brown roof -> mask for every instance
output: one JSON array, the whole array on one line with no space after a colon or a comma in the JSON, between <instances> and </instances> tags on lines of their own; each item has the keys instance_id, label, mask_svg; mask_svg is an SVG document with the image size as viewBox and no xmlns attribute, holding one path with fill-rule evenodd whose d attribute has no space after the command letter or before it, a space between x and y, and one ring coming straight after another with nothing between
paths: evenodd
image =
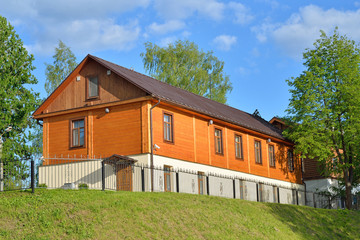
<instances>
[{"instance_id":1,"label":"brown roof","mask_svg":"<svg viewBox=\"0 0 360 240\"><path fill-rule=\"evenodd\" d=\"M123 67L91 55L87 56L94 60L130 82L146 92L150 95L163 101L169 102L200 113L228 122L265 134L284 140L286 139L282 135L280 130L275 127L267 121L259 117L209 99L170 85L145 75Z\"/></svg>"},{"instance_id":2,"label":"brown roof","mask_svg":"<svg viewBox=\"0 0 360 240\"><path fill-rule=\"evenodd\" d=\"M123 164L128 163L132 164L136 162L137 162L137 160L127 156L115 154L113 154L113 155L109 157L104 159L105 163L110 164Z\"/></svg>"}]
</instances>

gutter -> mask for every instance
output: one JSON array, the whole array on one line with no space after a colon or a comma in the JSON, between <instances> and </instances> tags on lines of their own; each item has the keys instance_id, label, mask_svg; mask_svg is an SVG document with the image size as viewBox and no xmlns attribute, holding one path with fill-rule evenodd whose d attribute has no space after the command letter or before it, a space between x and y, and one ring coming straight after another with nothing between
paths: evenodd
<instances>
[{"instance_id":1,"label":"gutter","mask_svg":"<svg viewBox=\"0 0 360 240\"><path fill-rule=\"evenodd\" d=\"M153 108L154 108L160 104L160 99L158 99L158 102L150 108L150 136L151 150L150 159L151 177L151 192L155 191L154 190L154 172L153 155L153 148L154 150L153 141L153 127L152 116L152 112Z\"/></svg>"}]
</instances>

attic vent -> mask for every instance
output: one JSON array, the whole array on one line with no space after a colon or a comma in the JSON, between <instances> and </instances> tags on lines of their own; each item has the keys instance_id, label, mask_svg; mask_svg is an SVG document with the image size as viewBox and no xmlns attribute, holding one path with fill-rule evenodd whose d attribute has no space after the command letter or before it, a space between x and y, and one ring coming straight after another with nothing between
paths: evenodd
<instances>
[{"instance_id":1,"label":"attic vent","mask_svg":"<svg viewBox=\"0 0 360 240\"><path fill-rule=\"evenodd\" d=\"M80 76L77 76L76 79L76 81L80 81L81 77L80 79Z\"/></svg>"}]
</instances>

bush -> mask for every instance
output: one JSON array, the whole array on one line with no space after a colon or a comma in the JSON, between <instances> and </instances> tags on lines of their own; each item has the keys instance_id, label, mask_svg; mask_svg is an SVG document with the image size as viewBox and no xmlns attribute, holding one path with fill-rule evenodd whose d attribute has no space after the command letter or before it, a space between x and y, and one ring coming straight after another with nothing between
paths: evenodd
<instances>
[{"instance_id":1,"label":"bush","mask_svg":"<svg viewBox=\"0 0 360 240\"><path fill-rule=\"evenodd\" d=\"M87 184L85 183L80 183L78 186L79 189L88 189L89 188Z\"/></svg>"},{"instance_id":2,"label":"bush","mask_svg":"<svg viewBox=\"0 0 360 240\"><path fill-rule=\"evenodd\" d=\"M47 186L45 183L42 183L38 185L38 188L45 188L46 190Z\"/></svg>"}]
</instances>

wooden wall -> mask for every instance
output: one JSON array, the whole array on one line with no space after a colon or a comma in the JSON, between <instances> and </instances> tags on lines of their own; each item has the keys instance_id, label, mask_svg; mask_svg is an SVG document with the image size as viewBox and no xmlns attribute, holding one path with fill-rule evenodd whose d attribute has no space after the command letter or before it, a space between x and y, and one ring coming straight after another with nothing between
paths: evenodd
<instances>
[{"instance_id":1,"label":"wooden wall","mask_svg":"<svg viewBox=\"0 0 360 240\"><path fill-rule=\"evenodd\" d=\"M89 58L78 74L71 74L72 78L70 82L45 110L42 112L47 113L59 111L105 103L136 98L147 95L145 92L113 73L107 76L107 69ZM99 86L99 99L93 100L86 100L86 76L98 76ZM80 81L75 80L77 76L80 76Z\"/></svg>"},{"instance_id":2,"label":"wooden wall","mask_svg":"<svg viewBox=\"0 0 360 240\"><path fill-rule=\"evenodd\" d=\"M141 118L142 102L109 107L110 112L105 114L105 108L101 108L94 110L75 113L46 118L44 120L43 134L44 158L65 157L69 157L84 158L89 157L91 158L108 157L114 154L129 155L142 153L142 128ZM70 148L70 124L71 120L80 117L85 117L85 146L81 148Z\"/></svg>"},{"instance_id":3,"label":"wooden wall","mask_svg":"<svg viewBox=\"0 0 360 240\"><path fill-rule=\"evenodd\" d=\"M288 169L287 151L291 146L285 146L283 142L277 141L267 142L268 138L258 135L258 136L220 121L213 119L214 124L209 126L209 120L190 113L185 112L169 106L161 105L153 109L153 121L154 143L161 147L154 154L168 157L220 167L252 174L301 184L301 166L300 159L294 157L295 171L290 173ZM163 140L163 112L173 113L174 123L174 143L168 143ZM214 128L221 128L223 137L223 155L215 154L214 137ZM242 136L243 144L243 151L244 159L240 160L235 157L235 133ZM262 164L255 163L254 140L260 141L262 150ZM274 145L276 157L276 167L274 168L269 166L268 155L268 144Z\"/></svg>"},{"instance_id":4,"label":"wooden wall","mask_svg":"<svg viewBox=\"0 0 360 240\"><path fill-rule=\"evenodd\" d=\"M288 172L287 151L291 146L286 146L281 142L273 139L270 144L274 145L276 156L276 168L269 167L268 158L268 144L266 136L257 135L235 126L213 119L214 124L209 125L209 118L166 105L161 104L153 109L153 124L154 142L161 147L153 153L162 156L239 171L265 177L297 183L301 183L301 167L300 160L295 158L295 172ZM109 107L110 113L106 114L104 108L57 116L44 119L44 157L76 156L107 157L115 154L128 155L150 153L149 110L151 106L149 101L138 102ZM69 146L70 140L69 120L78 117L86 117L86 147L72 150ZM163 140L163 112L173 113L174 133L174 143L168 143ZM223 155L215 154L214 139L214 128L221 128L223 136ZM240 160L235 157L235 145L234 138L235 134L241 135L243 142L243 151L244 159ZM254 143L255 139L261 142L262 152L262 164L255 163Z\"/></svg>"},{"instance_id":5,"label":"wooden wall","mask_svg":"<svg viewBox=\"0 0 360 240\"><path fill-rule=\"evenodd\" d=\"M316 179L325 178L320 174L322 169L321 165L316 159L304 158L304 171L303 176L304 180Z\"/></svg>"}]
</instances>

